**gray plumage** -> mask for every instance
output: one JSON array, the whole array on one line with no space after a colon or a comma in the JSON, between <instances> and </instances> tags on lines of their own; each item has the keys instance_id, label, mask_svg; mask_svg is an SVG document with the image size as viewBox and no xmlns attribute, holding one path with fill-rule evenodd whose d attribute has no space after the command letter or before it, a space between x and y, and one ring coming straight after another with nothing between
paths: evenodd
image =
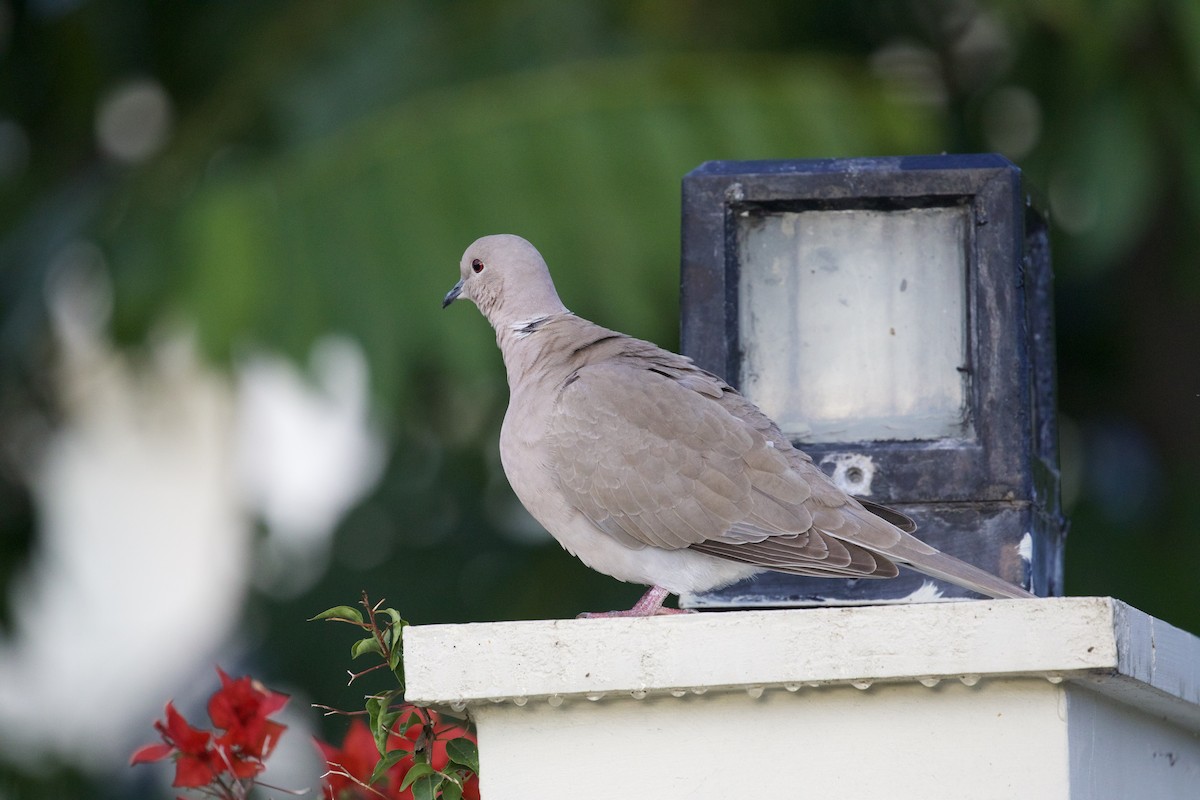
<instances>
[{"instance_id":1,"label":"gray plumage","mask_svg":"<svg viewBox=\"0 0 1200 800\"><path fill-rule=\"evenodd\" d=\"M823 577L894 577L900 564L993 597L1028 597L1028 592L936 550L911 535L912 523L900 513L847 496L752 403L717 377L694 366L689 359L574 316L560 301L543 258L530 243L513 235L480 238L465 251L460 265L461 279L445 298L444 307L460 296L473 300L494 328L507 371L511 397L499 440L502 464L513 489L530 513L568 550L591 567L619 579L654 586L633 613L657 613L666 594L711 590L767 569Z\"/></svg>"}]
</instances>

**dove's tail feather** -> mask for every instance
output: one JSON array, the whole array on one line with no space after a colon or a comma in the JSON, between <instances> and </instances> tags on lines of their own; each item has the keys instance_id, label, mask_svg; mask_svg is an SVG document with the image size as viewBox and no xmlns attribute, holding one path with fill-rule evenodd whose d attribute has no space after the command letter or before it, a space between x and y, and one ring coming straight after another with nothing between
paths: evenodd
<instances>
[{"instance_id":1,"label":"dove's tail feather","mask_svg":"<svg viewBox=\"0 0 1200 800\"><path fill-rule=\"evenodd\" d=\"M927 575L993 598L1031 598L1035 595L993 574L953 557L940 552L912 557L912 560L900 560L901 563Z\"/></svg>"},{"instance_id":2,"label":"dove's tail feather","mask_svg":"<svg viewBox=\"0 0 1200 800\"><path fill-rule=\"evenodd\" d=\"M904 532L913 533L917 528L915 521L910 517L892 508L869 501L859 497L854 498L868 511L892 524Z\"/></svg>"}]
</instances>

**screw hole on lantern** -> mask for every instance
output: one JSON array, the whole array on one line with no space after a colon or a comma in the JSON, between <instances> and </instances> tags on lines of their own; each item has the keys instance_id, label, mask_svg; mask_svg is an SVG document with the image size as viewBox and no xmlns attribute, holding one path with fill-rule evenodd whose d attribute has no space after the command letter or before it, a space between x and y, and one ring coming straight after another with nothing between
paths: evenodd
<instances>
[{"instance_id":1,"label":"screw hole on lantern","mask_svg":"<svg viewBox=\"0 0 1200 800\"><path fill-rule=\"evenodd\" d=\"M822 458L821 464L837 486L849 494L866 496L871 494L871 489L877 466L869 456L859 453L833 453Z\"/></svg>"}]
</instances>

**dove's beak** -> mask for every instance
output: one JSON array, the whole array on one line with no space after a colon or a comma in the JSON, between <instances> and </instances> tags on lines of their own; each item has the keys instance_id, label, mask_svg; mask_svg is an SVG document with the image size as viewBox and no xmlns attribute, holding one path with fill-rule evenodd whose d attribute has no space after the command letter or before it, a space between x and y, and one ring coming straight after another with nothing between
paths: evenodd
<instances>
[{"instance_id":1,"label":"dove's beak","mask_svg":"<svg viewBox=\"0 0 1200 800\"><path fill-rule=\"evenodd\" d=\"M442 307L445 308L458 298L463 288L464 283L464 279L460 279L450 291L445 296L442 303Z\"/></svg>"}]
</instances>

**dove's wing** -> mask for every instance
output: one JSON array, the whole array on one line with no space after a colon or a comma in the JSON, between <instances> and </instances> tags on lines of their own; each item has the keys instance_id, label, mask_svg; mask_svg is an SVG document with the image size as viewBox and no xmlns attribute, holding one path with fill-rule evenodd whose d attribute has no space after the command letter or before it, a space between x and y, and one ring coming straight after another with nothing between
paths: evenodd
<instances>
[{"instance_id":1,"label":"dove's wing","mask_svg":"<svg viewBox=\"0 0 1200 800\"><path fill-rule=\"evenodd\" d=\"M547 445L551 469L568 501L598 528L631 547L690 548L729 559L796 574L886 577L898 572L890 560L849 540L864 527L858 515L844 513L849 499L821 477L815 494L813 481L751 421L734 415L721 400L730 389L671 353L634 353L643 343L628 339L625 354L575 369L560 388L551 415ZM816 466L800 461L817 474Z\"/></svg>"}]
</instances>

